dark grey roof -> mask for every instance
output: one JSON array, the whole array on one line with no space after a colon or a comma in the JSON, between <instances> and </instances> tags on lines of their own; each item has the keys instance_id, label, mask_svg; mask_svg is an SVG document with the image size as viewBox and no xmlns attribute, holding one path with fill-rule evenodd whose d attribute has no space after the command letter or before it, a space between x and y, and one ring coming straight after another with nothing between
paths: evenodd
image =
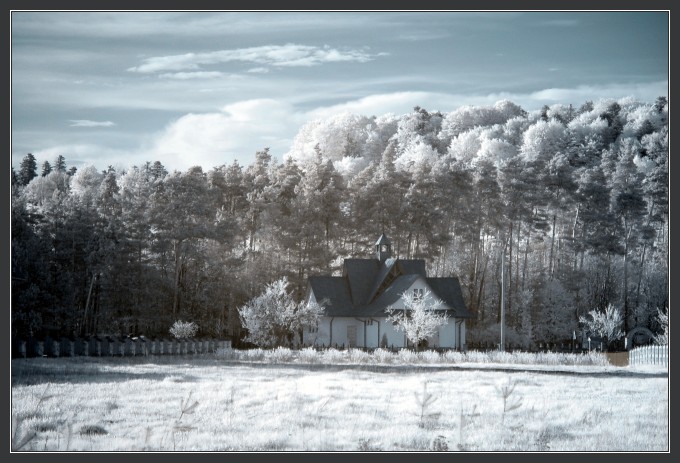
<instances>
[{"instance_id":1,"label":"dark grey roof","mask_svg":"<svg viewBox=\"0 0 680 463\"><path fill-rule=\"evenodd\" d=\"M379 237L379 238L376 243L376 245L381 245L385 244L387 245L391 245L391 243L390 241L384 233Z\"/></svg>"},{"instance_id":2,"label":"dark grey roof","mask_svg":"<svg viewBox=\"0 0 680 463\"><path fill-rule=\"evenodd\" d=\"M454 311L456 317L461 318L472 318L472 315L466 307L463 297L461 287L457 277L443 277L439 278L426 278L427 283L435 294L441 299Z\"/></svg>"},{"instance_id":3,"label":"dark grey roof","mask_svg":"<svg viewBox=\"0 0 680 463\"><path fill-rule=\"evenodd\" d=\"M382 283L393 268L397 260L396 258L389 258L384 261L380 268L380 271L377 276L374 280L373 286L370 292L368 298L364 302L367 304L371 302L375 298Z\"/></svg>"},{"instance_id":4,"label":"dark grey roof","mask_svg":"<svg viewBox=\"0 0 680 463\"><path fill-rule=\"evenodd\" d=\"M382 311L399 300L402 295L417 279L422 278L419 274L413 274L411 275L404 275L397 277L385 291L381 293L377 300L372 305L375 310L375 315Z\"/></svg>"},{"instance_id":5,"label":"dark grey roof","mask_svg":"<svg viewBox=\"0 0 680 463\"><path fill-rule=\"evenodd\" d=\"M413 259L409 260L398 260L400 270L402 274L417 274L426 277L425 261L422 259Z\"/></svg>"},{"instance_id":6,"label":"dark grey roof","mask_svg":"<svg viewBox=\"0 0 680 463\"><path fill-rule=\"evenodd\" d=\"M434 297L441 299L452 314L459 318L472 318L471 314L466 307L458 279L454 277L440 278L426 278L425 260L410 260L388 259L383 265L377 259L345 259L343 276L339 277L321 276L309 278L309 286L317 301L326 307L325 314L329 316L361 317L382 316L386 308L398 301L401 296L417 279L422 278L431 289ZM394 265L400 274L382 292L376 293Z\"/></svg>"},{"instance_id":7,"label":"dark grey roof","mask_svg":"<svg viewBox=\"0 0 680 463\"><path fill-rule=\"evenodd\" d=\"M353 306L348 285L346 279L342 277L317 276L315 277L309 277L309 284L317 302L326 308L325 313L330 316L337 316L348 308Z\"/></svg>"},{"instance_id":8,"label":"dark grey roof","mask_svg":"<svg viewBox=\"0 0 680 463\"><path fill-rule=\"evenodd\" d=\"M367 299L373 284L379 271L381 263L375 259L345 259L344 263L343 276L346 276L348 280L351 299L355 305L363 304Z\"/></svg>"}]
</instances>

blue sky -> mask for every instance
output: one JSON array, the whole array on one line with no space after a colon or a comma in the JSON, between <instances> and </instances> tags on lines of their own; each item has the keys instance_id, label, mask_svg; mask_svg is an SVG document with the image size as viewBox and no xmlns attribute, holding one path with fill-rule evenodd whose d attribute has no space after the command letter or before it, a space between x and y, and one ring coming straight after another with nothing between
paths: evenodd
<instances>
[{"instance_id":1,"label":"blue sky","mask_svg":"<svg viewBox=\"0 0 680 463\"><path fill-rule=\"evenodd\" d=\"M581 105L584 101L631 96L652 103L657 96L668 94L668 12L398 12L29 12L12 12L12 163L16 168L28 151L33 153L41 164L63 154L69 166L125 167L159 159L169 170L201 165L205 170L237 159L243 166L251 163L257 150L268 147L279 161L290 147L293 138L304 122L346 111L364 115L405 114L417 105L432 111L449 112L464 104L489 105L506 97L529 111L555 103Z\"/></svg>"}]
</instances>

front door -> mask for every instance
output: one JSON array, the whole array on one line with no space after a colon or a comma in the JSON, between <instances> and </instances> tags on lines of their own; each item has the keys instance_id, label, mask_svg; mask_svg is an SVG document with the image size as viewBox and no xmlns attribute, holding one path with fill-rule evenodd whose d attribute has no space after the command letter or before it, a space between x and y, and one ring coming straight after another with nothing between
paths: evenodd
<instances>
[{"instance_id":1,"label":"front door","mask_svg":"<svg viewBox=\"0 0 680 463\"><path fill-rule=\"evenodd\" d=\"M347 333L348 347L356 347L357 333L357 326L355 325L348 325L347 328Z\"/></svg>"}]
</instances>

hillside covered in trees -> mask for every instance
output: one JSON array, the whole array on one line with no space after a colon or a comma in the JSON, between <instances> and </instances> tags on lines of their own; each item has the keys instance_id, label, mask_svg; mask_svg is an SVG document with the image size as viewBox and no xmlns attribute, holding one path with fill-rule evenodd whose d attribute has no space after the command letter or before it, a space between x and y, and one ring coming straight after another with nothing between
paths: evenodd
<instances>
[{"instance_id":1,"label":"hillside covered in trees","mask_svg":"<svg viewBox=\"0 0 680 463\"><path fill-rule=\"evenodd\" d=\"M469 341L498 340L501 251L505 249L507 341L524 346L570 339L580 316L613 303L624 315L624 332L641 325L656 331L657 309L668 311L668 175L669 141L667 100L661 96L653 103L629 99L586 102L580 106L556 105L529 113L507 99L487 107L464 106L446 114L417 107L409 114L372 117L345 114L304 124L280 165L264 147L251 165L227 164L205 171L200 167L169 173L160 160L119 172L88 167L67 169L64 157L38 167L32 155L27 155L18 171L12 171L12 327L14 335L125 334L165 335L175 319L195 321L204 335L240 335L237 308L262 291L266 284L285 276L297 287L298 298L304 295L308 275L339 273L343 258L371 256L375 239L384 231L390 238L397 257L425 258L430 276L459 276L467 305L476 318L468 323Z\"/></svg>"}]
</instances>

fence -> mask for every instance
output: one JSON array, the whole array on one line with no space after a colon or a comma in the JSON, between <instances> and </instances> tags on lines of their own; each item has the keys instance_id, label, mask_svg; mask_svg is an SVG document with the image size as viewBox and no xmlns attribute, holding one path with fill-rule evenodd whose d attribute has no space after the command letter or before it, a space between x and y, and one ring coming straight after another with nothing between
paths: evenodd
<instances>
[{"instance_id":1,"label":"fence","mask_svg":"<svg viewBox=\"0 0 680 463\"><path fill-rule=\"evenodd\" d=\"M644 365L646 364L669 365L669 346L667 345L659 346L661 345L650 345L648 346L636 347L629 352L629 365Z\"/></svg>"},{"instance_id":2,"label":"fence","mask_svg":"<svg viewBox=\"0 0 680 463\"><path fill-rule=\"evenodd\" d=\"M215 353L218 349L231 347L231 340L201 339L172 340L164 339L129 338L101 337L103 338L50 339L40 340L16 340L13 351L13 357L63 357L86 356L137 356L160 355L189 355Z\"/></svg>"}]
</instances>

